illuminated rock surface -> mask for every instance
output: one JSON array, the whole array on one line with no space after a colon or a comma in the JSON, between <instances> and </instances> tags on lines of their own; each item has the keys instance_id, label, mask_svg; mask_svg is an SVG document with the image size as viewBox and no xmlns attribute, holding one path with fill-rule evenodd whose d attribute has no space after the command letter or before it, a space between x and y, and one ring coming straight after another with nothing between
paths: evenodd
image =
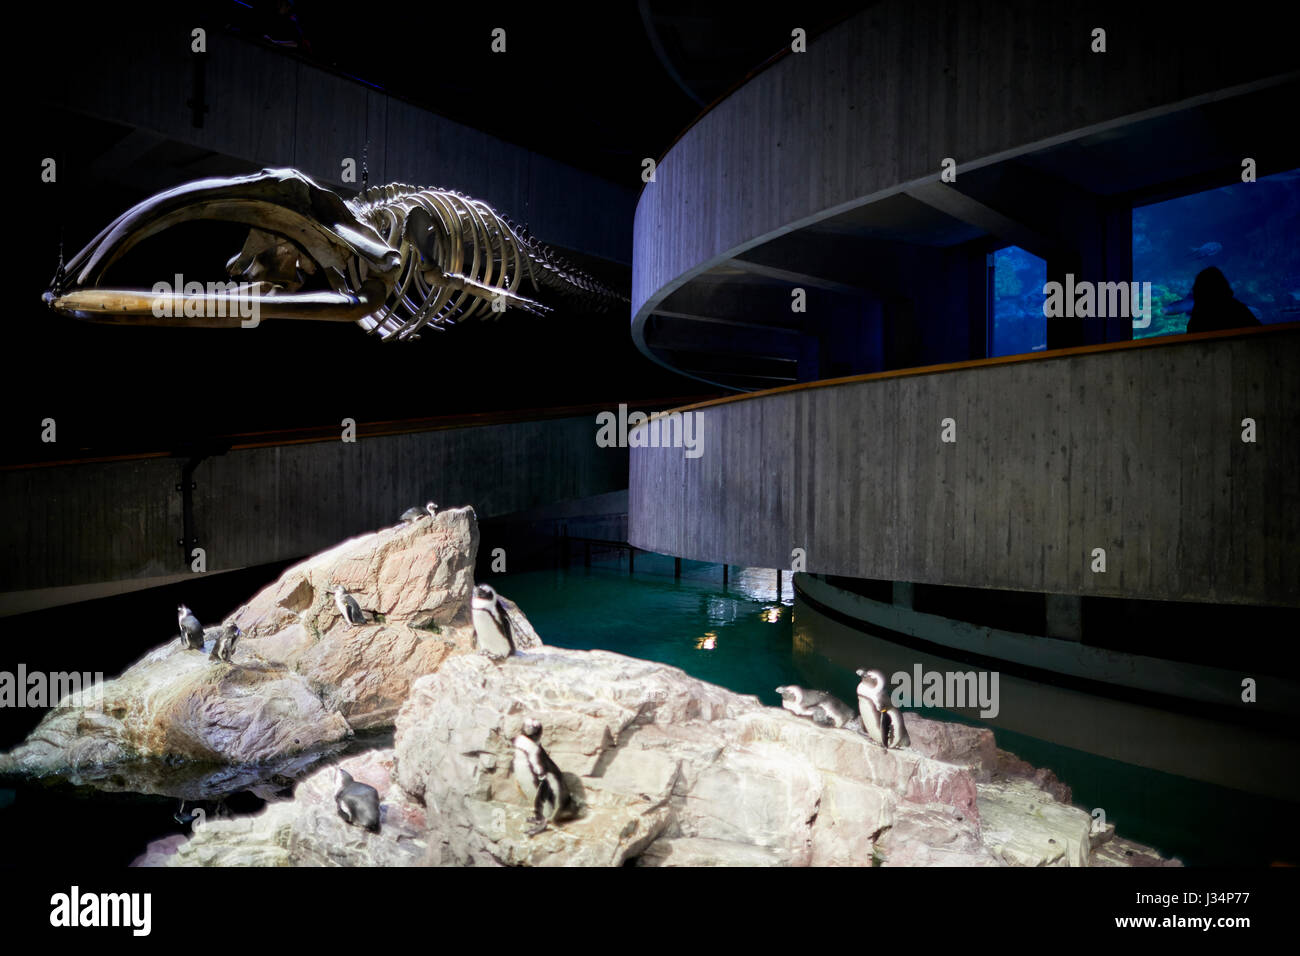
<instances>
[{"instance_id":1,"label":"illuminated rock surface","mask_svg":"<svg viewBox=\"0 0 1300 956\"><path fill-rule=\"evenodd\" d=\"M543 647L495 664L478 655L459 656L416 683L398 718L395 747L342 761L351 774L381 790L383 830L373 835L342 824L332 801L332 773L327 767L300 784L294 801L273 805L254 818L206 825L185 845L155 844L140 863L173 865L263 863L301 865L421 862L437 865L972 865L1151 865L1165 862L1150 851L1103 834L1092 834L1089 813L1068 803L1069 790L1051 775L996 749L990 731L907 716L914 749L884 751L856 730L826 728L686 675L675 668L604 652ZM512 740L525 714L543 722L542 743L562 770L583 808L579 815L531 837L526 833L532 808L511 775Z\"/></svg>"},{"instance_id":2,"label":"illuminated rock surface","mask_svg":"<svg viewBox=\"0 0 1300 956\"><path fill-rule=\"evenodd\" d=\"M191 838L155 840L137 862L141 865L852 865L1149 865L1163 863L1153 852L1092 829L1089 813L1069 804L1069 789L1052 775L997 749L990 731L907 716L911 748L886 751L854 728L827 728L657 663L606 652L545 648L519 609L505 600L520 653L498 664L476 653L469 607L478 532L471 508L353 538L290 569L226 619L245 631L231 663L214 662L170 639L105 686L103 705L56 707L21 746L0 760L0 770L61 775L106 789L168 794L193 800L248 787L268 798L358 729L396 725L394 745L340 759L355 779L377 787L382 807L379 835L350 827L337 814L333 767L322 767L299 781L293 799L273 802L255 816L200 820ZM581 809L577 816L529 837L530 806L512 775L513 739L526 715L543 722L542 744L564 772ZM340 619L330 589L341 583L373 620L355 627Z\"/></svg>"},{"instance_id":3,"label":"illuminated rock surface","mask_svg":"<svg viewBox=\"0 0 1300 956\"><path fill-rule=\"evenodd\" d=\"M24 743L0 758L0 771L39 775L56 774L107 788L194 796L189 787L175 786L155 764L265 764L341 741L358 729L390 726L415 677L434 671L449 655L473 649L474 637L468 609L479 531L471 508L441 511L437 517L356 537L286 570L279 579L225 619L244 630L231 663L209 661L207 653L184 649L173 638L103 685L103 704L54 707ZM376 621L353 627L339 617L329 588L341 583ZM519 613L513 610L526 642L538 640Z\"/></svg>"},{"instance_id":4,"label":"illuminated rock surface","mask_svg":"<svg viewBox=\"0 0 1300 956\"><path fill-rule=\"evenodd\" d=\"M393 753L391 748L356 755L338 762L359 782L375 786L381 801L381 837L345 823L338 814L334 801L335 785L333 768L325 768L299 783L294 800L270 804L257 816L207 821L196 827L190 839L170 837L151 843L144 854L134 862L135 866L174 866L419 865L425 856L424 808L404 795L392 781Z\"/></svg>"}]
</instances>

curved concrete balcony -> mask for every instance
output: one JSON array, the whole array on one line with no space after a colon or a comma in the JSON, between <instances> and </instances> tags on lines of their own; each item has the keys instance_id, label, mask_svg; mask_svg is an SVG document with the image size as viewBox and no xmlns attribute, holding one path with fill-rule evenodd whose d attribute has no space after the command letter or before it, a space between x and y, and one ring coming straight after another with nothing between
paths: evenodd
<instances>
[{"instance_id":1,"label":"curved concrete balcony","mask_svg":"<svg viewBox=\"0 0 1300 956\"><path fill-rule=\"evenodd\" d=\"M1245 331L1179 336L860 376L729 397L677 410L699 415L690 434L697 447L635 447L653 436L630 437L629 541L638 547L691 559L909 582L1144 599L1287 605L1300 602L1300 323ZM796 566L794 549L804 549L806 567Z\"/></svg>"},{"instance_id":2,"label":"curved concrete balcony","mask_svg":"<svg viewBox=\"0 0 1300 956\"><path fill-rule=\"evenodd\" d=\"M1300 91L1292 40L1284 30L1263 41L1248 18L1209 20L1160 3L970 3L963 0L885 0L808 41L807 52L786 54L704 114L661 158L637 205L633 242L632 335L651 359L696 379L740 390L987 356L987 251L1013 243L1045 259L1051 279L1068 274L1091 281L1131 281L1131 210L1136 202L1239 182L1245 142L1265 174L1300 165L1288 116ZM1126 322L1102 321L1079 327L1048 324L1049 349L1131 339ZM1093 29L1106 29L1106 52L1093 52ZM944 160L955 161L956 181L940 180ZM805 290L804 311L794 311L793 290Z\"/></svg>"}]
</instances>

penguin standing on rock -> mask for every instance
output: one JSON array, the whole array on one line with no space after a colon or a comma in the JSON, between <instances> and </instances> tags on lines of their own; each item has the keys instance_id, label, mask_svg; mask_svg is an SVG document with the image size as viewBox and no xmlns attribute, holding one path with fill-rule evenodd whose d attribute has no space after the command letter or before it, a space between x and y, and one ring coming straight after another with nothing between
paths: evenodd
<instances>
[{"instance_id":1,"label":"penguin standing on rock","mask_svg":"<svg viewBox=\"0 0 1300 956\"><path fill-rule=\"evenodd\" d=\"M204 629L198 620L187 606L180 604L178 608L178 619L182 646L189 649L202 650L204 643Z\"/></svg>"},{"instance_id":2,"label":"penguin standing on rock","mask_svg":"<svg viewBox=\"0 0 1300 956\"><path fill-rule=\"evenodd\" d=\"M365 616L357 601L347 592L343 586L339 585L334 588L335 603L339 613L350 625L357 626L365 623Z\"/></svg>"},{"instance_id":3,"label":"penguin standing on rock","mask_svg":"<svg viewBox=\"0 0 1300 956\"><path fill-rule=\"evenodd\" d=\"M349 824L377 833L380 828L380 804L377 790L372 786L362 783L355 782L349 773L341 767L336 767L336 782L337 790L335 796L336 806L341 817Z\"/></svg>"},{"instance_id":4,"label":"penguin standing on rock","mask_svg":"<svg viewBox=\"0 0 1300 956\"><path fill-rule=\"evenodd\" d=\"M208 658L214 661L219 660L227 662L231 661L237 642L243 635L241 629L233 623L224 626L216 640Z\"/></svg>"},{"instance_id":5,"label":"penguin standing on rock","mask_svg":"<svg viewBox=\"0 0 1300 956\"><path fill-rule=\"evenodd\" d=\"M512 768L518 784L525 794L533 798L533 826L527 831L529 836L535 836L562 815L570 815L576 807L560 770L540 743L542 724L534 718L525 718L519 735L514 738L515 753Z\"/></svg>"},{"instance_id":6,"label":"penguin standing on rock","mask_svg":"<svg viewBox=\"0 0 1300 956\"><path fill-rule=\"evenodd\" d=\"M887 680L880 670L857 669L860 680L857 690L863 727L876 742L887 749L911 745L900 710L892 706L887 689Z\"/></svg>"},{"instance_id":7,"label":"penguin standing on rock","mask_svg":"<svg viewBox=\"0 0 1300 956\"><path fill-rule=\"evenodd\" d=\"M811 690L795 685L788 685L775 688L781 696L783 708L799 716L810 717L817 725L841 728L854 719L855 715L850 707L837 698L823 691Z\"/></svg>"},{"instance_id":8,"label":"penguin standing on rock","mask_svg":"<svg viewBox=\"0 0 1300 956\"><path fill-rule=\"evenodd\" d=\"M408 523L413 524L422 518L435 516L437 507L436 503L432 501L428 501L423 508L414 506L402 513L399 520L404 523Z\"/></svg>"},{"instance_id":9,"label":"penguin standing on rock","mask_svg":"<svg viewBox=\"0 0 1300 956\"><path fill-rule=\"evenodd\" d=\"M472 598L472 617L479 649L491 657L498 660L509 656L514 650L510 621L505 607L492 587L485 584L475 586Z\"/></svg>"}]
</instances>

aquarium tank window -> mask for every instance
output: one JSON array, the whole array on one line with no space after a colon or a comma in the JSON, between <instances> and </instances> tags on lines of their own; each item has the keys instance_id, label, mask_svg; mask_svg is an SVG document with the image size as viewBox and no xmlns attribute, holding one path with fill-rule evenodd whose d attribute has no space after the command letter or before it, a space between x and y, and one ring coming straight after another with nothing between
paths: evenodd
<instances>
[{"instance_id":1,"label":"aquarium tank window","mask_svg":"<svg viewBox=\"0 0 1300 956\"><path fill-rule=\"evenodd\" d=\"M1152 320L1148 328L1134 328L1134 338L1183 333L1190 317L1192 285L1199 271L1216 266L1228 281L1234 296L1264 324L1300 320L1300 169L1258 178L1256 182L1234 184L1136 208L1132 212L1132 244L1133 280L1151 283Z\"/></svg>"},{"instance_id":2,"label":"aquarium tank window","mask_svg":"<svg viewBox=\"0 0 1300 956\"><path fill-rule=\"evenodd\" d=\"M1001 356L1045 350L1047 340L1044 310L1046 274L1046 261L1016 246L1007 246L993 253L993 319L989 356Z\"/></svg>"}]
</instances>

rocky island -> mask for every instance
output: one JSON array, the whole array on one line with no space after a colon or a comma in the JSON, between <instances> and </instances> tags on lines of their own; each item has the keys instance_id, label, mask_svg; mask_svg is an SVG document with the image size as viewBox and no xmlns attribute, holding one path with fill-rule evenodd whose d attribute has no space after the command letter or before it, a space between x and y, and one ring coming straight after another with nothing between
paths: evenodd
<instances>
[{"instance_id":1,"label":"rocky island","mask_svg":"<svg viewBox=\"0 0 1300 956\"><path fill-rule=\"evenodd\" d=\"M470 606L478 533L473 510L464 507L348 540L295 566L225 619L244 633L229 664L170 639L105 685L101 701L61 702L19 747L0 757L0 773L47 777L194 799L216 780L247 787L267 773L303 773L290 800L274 800L256 815L202 821L190 836L176 835L149 844L137 865L462 865L833 866L1170 865L1152 850L1120 838L1111 824L1100 830L1055 776L998 749L990 730L907 715L910 746L888 751L854 728L822 726L660 664L602 651L545 647L520 609L503 597L517 652L499 663L477 652ZM545 743L577 805L577 813L530 836L532 805L511 773L515 738L525 717L541 720ZM336 810L333 763L378 792L379 832L349 826ZM312 769L356 731L393 728L392 745L350 754ZM351 624L337 610L332 591L341 584L365 612L365 623Z\"/></svg>"}]
</instances>

